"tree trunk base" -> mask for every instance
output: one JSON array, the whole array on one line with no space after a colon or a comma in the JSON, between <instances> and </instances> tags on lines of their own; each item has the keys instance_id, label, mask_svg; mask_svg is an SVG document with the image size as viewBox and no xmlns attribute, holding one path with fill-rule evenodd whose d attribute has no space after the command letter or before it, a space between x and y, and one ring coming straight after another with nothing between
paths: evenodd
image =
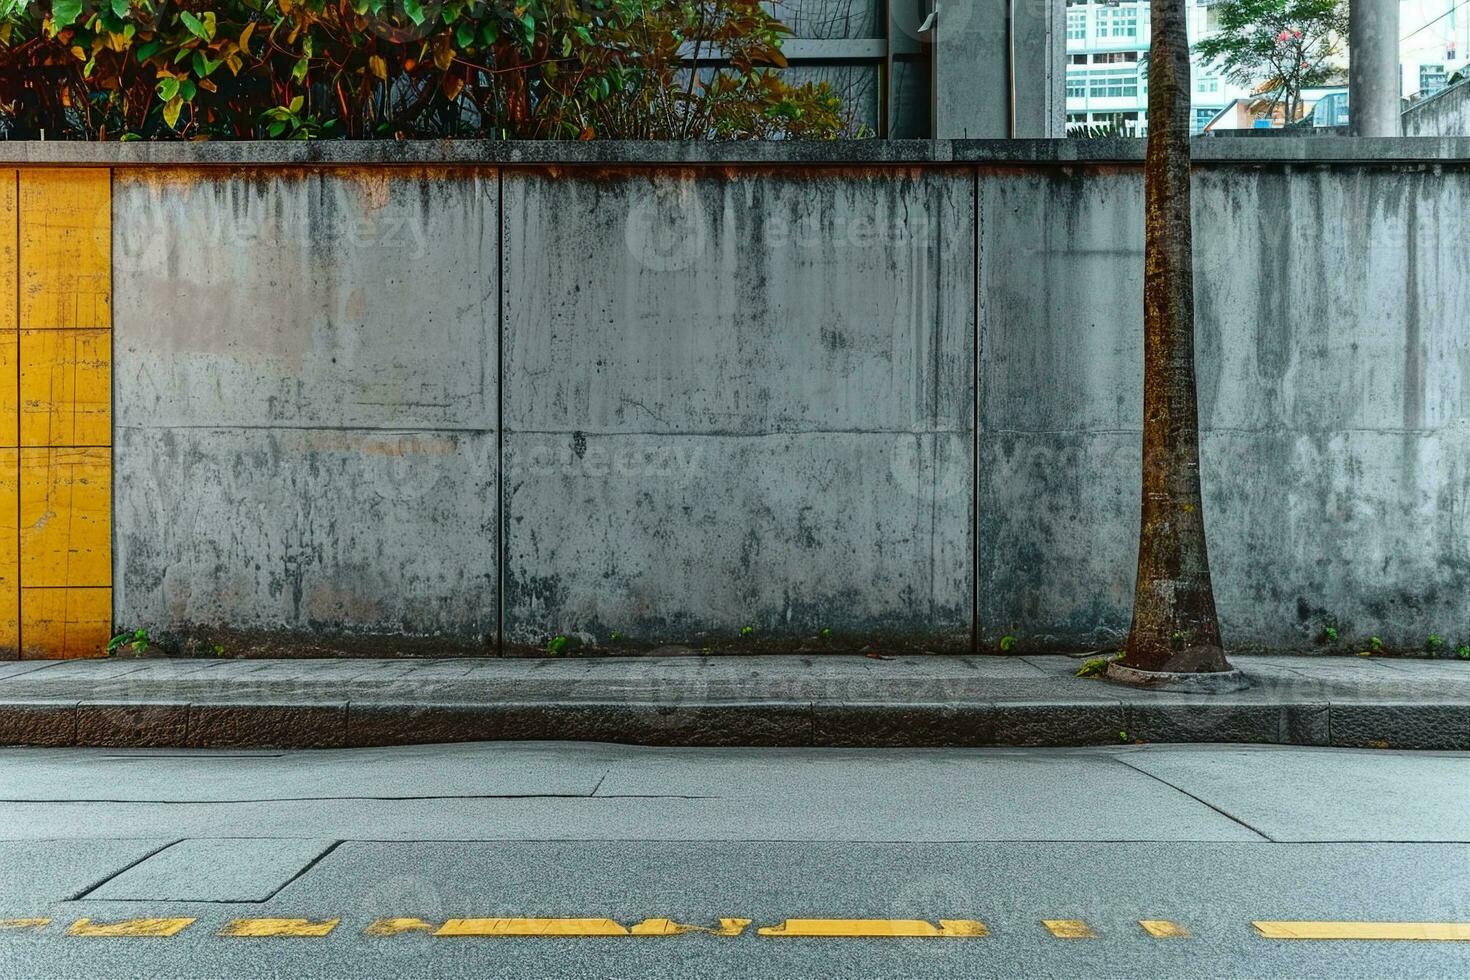
<instances>
[{"instance_id":1,"label":"tree trunk base","mask_svg":"<svg viewBox=\"0 0 1470 980\"><path fill-rule=\"evenodd\" d=\"M1228 660L1222 647L1217 643L1197 643L1178 650L1161 641L1152 642L1135 634L1129 636L1124 646L1124 656L1120 662L1133 669L1148 672L1161 672L1186 674L1201 673L1224 673L1234 669Z\"/></svg>"},{"instance_id":2,"label":"tree trunk base","mask_svg":"<svg viewBox=\"0 0 1470 980\"><path fill-rule=\"evenodd\" d=\"M1223 671L1201 672L1161 671L1139 670L1113 661L1107 668L1106 676L1109 681L1141 689L1202 694L1226 694L1240 691L1250 687L1250 682L1240 670L1234 668Z\"/></svg>"}]
</instances>

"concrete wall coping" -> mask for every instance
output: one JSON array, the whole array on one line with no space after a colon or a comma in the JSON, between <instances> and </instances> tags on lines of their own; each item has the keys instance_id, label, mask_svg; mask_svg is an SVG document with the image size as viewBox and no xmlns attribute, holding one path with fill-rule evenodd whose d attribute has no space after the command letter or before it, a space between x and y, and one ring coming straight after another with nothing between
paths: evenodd
<instances>
[{"instance_id":1,"label":"concrete wall coping","mask_svg":"<svg viewBox=\"0 0 1470 980\"><path fill-rule=\"evenodd\" d=\"M1061 139L1053 140L876 140L788 142L486 141L358 141L68 142L0 141L0 165L33 166L185 167L486 165L639 166L763 165L808 166L990 164L1005 165L1141 164L1146 141L1130 139ZM1470 162L1470 138L1411 137L1383 139L1336 137L1284 137L1276 139L1196 139L1192 145L1198 163L1227 165L1318 164L1401 165Z\"/></svg>"},{"instance_id":2,"label":"concrete wall coping","mask_svg":"<svg viewBox=\"0 0 1470 980\"><path fill-rule=\"evenodd\" d=\"M1413 103L1406 108L1402 114L1406 117L1411 117L1423 110L1440 107L1457 96L1465 93L1470 84L1470 77L1445 88L1431 96Z\"/></svg>"}]
</instances>

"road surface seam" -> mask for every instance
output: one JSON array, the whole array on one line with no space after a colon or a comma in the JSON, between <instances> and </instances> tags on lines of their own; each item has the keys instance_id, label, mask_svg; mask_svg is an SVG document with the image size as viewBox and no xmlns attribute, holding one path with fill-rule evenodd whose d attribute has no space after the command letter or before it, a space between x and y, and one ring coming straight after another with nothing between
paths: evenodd
<instances>
[{"instance_id":1,"label":"road surface seam","mask_svg":"<svg viewBox=\"0 0 1470 980\"><path fill-rule=\"evenodd\" d=\"M1257 835L1267 842L1278 843L1273 838L1241 819L1221 808L1151 772L1139 767L1118 756L1113 756L1114 760L1129 768L1150 778L1184 795Z\"/></svg>"},{"instance_id":2,"label":"road surface seam","mask_svg":"<svg viewBox=\"0 0 1470 980\"><path fill-rule=\"evenodd\" d=\"M182 842L185 838L177 838L167 842L156 848L151 850L112 873L84 887L70 896L65 900L72 901L80 899L128 871L168 849Z\"/></svg>"}]
</instances>

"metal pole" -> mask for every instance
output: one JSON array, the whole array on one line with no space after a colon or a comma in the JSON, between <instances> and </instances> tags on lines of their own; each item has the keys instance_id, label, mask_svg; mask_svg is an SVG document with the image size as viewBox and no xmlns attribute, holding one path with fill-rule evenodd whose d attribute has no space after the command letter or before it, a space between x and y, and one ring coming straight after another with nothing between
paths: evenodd
<instances>
[{"instance_id":1,"label":"metal pole","mask_svg":"<svg viewBox=\"0 0 1470 980\"><path fill-rule=\"evenodd\" d=\"M1007 46L1008 96L1008 138L1013 139L1017 138L1017 110L1015 20L1015 0L1007 0Z\"/></svg>"}]
</instances>

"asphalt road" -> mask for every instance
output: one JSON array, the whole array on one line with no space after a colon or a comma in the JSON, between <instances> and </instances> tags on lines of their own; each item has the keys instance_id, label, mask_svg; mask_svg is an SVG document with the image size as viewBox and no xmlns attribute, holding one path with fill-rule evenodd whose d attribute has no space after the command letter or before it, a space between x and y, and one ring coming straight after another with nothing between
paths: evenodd
<instances>
[{"instance_id":1,"label":"asphalt road","mask_svg":"<svg viewBox=\"0 0 1470 980\"><path fill-rule=\"evenodd\" d=\"M0 750L0 976L11 977L606 977L1360 976L1465 977L1470 971L1470 759L1462 754L1216 746L1146 746L1077 750L700 750L541 743L308 752ZM1285 934L1432 938L1272 938Z\"/></svg>"}]
</instances>

